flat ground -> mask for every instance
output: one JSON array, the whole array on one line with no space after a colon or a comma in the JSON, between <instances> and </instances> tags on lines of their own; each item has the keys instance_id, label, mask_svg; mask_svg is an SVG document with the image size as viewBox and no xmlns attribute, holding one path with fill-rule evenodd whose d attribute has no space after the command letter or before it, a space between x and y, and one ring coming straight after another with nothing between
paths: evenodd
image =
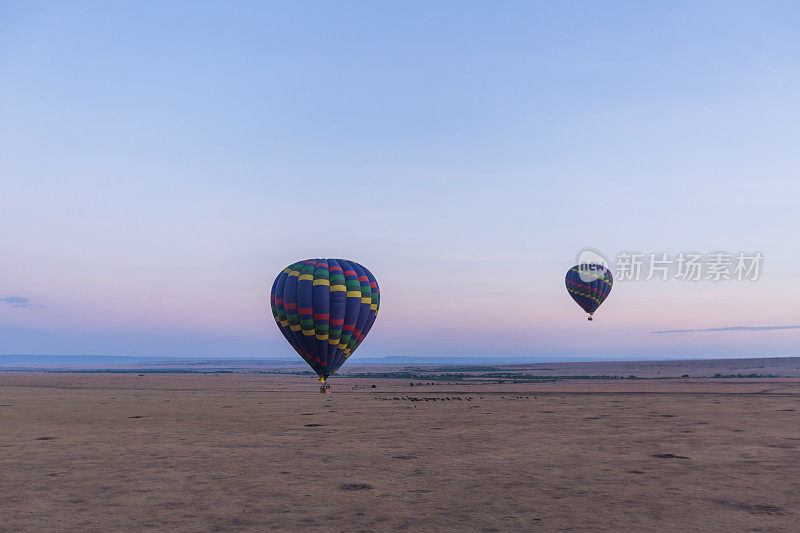
<instances>
[{"instance_id":1,"label":"flat ground","mask_svg":"<svg viewBox=\"0 0 800 533\"><path fill-rule=\"evenodd\" d=\"M0 531L266 530L375 531L516 531L545 530L796 531L800 516L800 379L593 380L546 383L436 384L419 387L397 380L333 378L334 394L321 395L311 377L255 375L0 373Z\"/></svg>"}]
</instances>

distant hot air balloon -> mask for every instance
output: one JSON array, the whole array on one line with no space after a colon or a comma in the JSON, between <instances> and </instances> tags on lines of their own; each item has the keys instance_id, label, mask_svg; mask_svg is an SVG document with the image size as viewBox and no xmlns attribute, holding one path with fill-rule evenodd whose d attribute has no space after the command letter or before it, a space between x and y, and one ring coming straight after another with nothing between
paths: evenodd
<instances>
[{"instance_id":1,"label":"distant hot air balloon","mask_svg":"<svg viewBox=\"0 0 800 533\"><path fill-rule=\"evenodd\" d=\"M593 263L577 265L568 270L565 281L567 289L572 298L589 314L588 320L592 321L592 315L603 302L611 291L613 280L611 272L602 265Z\"/></svg>"},{"instance_id":2,"label":"distant hot air balloon","mask_svg":"<svg viewBox=\"0 0 800 533\"><path fill-rule=\"evenodd\" d=\"M370 330L376 318L380 301L380 293L376 279L366 268L355 262L338 259L313 259L294 263L279 273L273 284L270 298L273 315L280 330L288 341L316 373L323 384L320 391L330 391L324 384L358 347Z\"/></svg>"}]
</instances>

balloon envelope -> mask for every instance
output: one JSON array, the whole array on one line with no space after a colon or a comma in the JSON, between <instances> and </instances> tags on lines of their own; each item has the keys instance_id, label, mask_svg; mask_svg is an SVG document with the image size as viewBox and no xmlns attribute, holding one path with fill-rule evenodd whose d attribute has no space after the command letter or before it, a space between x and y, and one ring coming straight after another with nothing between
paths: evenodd
<instances>
[{"instance_id":1,"label":"balloon envelope","mask_svg":"<svg viewBox=\"0 0 800 533\"><path fill-rule=\"evenodd\" d=\"M567 273L565 281L567 289L572 298L588 313L592 315L603 302L611 291L613 280L610 270L599 264L585 264L573 266Z\"/></svg>"},{"instance_id":2,"label":"balloon envelope","mask_svg":"<svg viewBox=\"0 0 800 533\"><path fill-rule=\"evenodd\" d=\"M273 284L270 297L273 315L280 330L286 339L317 374L323 383L343 364L361 343L373 325L377 315L380 301L380 291L375 277L364 267L356 262L337 259L309 259L292 264L279 273Z\"/></svg>"}]
</instances>

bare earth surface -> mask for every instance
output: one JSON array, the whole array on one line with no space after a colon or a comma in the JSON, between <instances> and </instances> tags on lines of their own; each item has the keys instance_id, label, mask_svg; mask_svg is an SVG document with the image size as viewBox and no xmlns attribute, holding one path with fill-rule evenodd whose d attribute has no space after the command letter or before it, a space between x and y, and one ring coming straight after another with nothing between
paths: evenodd
<instances>
[{"instance_id":1,"label":"bare earth surface","mask_svg":"<svg viewBox=\"0 0 800 533\"><path fill-rule=\"evenodd\" d=\"M333 378L334 394L321 395L312 377L257 375L0 373L0 531L213 531L217 530L274 531L532 531L663 530L676 531L796 531L800 520L800 379L591 380L544 383L464 384L439 383L413 388L401 380Z\"/></svg>"}]
</instances>

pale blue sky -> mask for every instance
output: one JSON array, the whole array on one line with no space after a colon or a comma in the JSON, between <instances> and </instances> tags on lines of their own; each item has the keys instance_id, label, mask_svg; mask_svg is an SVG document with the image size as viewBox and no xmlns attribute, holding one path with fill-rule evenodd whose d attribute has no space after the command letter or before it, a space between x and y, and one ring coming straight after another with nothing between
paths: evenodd
<instances>
[{"instance_id":1,"label":"pale blue sky","mask_svg":"<svg viewBox=\"0 0 800 533\"><path fill-rule=\"evenodd\" d=\"M800 329L653 335L654 330L800 324L800 287L797 282L800 179L800 5L793 2L574 2L564 6L551 2L253 2L17 2L0 2L0 298L28 297L29 306L0 303L0 353L245 356L287 355L293 353L272 322L264 292L282 266L305 257L347 257L361 262L375 273L383 291L381 315L357 355L498 355L630 357L798 355ZM618 252L759 251L765 256L763 277L755 283L618 282L594 324L587 324L563 287L563 274L587 245L613 258Z\"/></svg>"}]
</instances>

